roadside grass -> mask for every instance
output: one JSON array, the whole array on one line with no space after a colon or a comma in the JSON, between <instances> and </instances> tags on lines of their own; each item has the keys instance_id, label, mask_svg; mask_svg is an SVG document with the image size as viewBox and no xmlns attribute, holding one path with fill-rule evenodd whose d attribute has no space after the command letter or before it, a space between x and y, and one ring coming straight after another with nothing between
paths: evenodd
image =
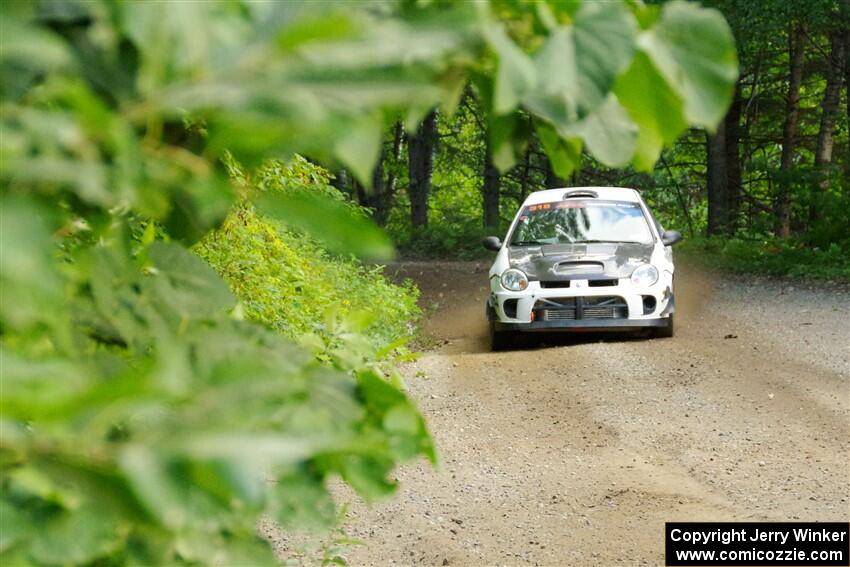
<instances>
[{"instance_id":1,"label":"roadside grass","mask_svg":"<svg viewBox=\"0 0 850 567\"><path fill-rule=\"evenodd\" d=\"M850 282L850 240L832 243L825 249L808 245L803 242L794 240L726 238L716 237L688 238L676 247L676 253L686 260L709 267L736 273L748 273L804 279Z\"/></svg>"}]
</instances>

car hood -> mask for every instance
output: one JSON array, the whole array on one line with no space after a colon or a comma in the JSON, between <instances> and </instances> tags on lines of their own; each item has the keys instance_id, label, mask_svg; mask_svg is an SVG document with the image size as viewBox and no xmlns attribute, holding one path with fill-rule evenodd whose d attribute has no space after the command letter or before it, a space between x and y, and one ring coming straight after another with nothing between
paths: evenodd
<instances>
[{"instance_id":1,"label":"car hood","mask_svg":"<svg viewBox=\"0 0 850 567\"><path fill-rule=\"evenodd\" d=\"M635 268L641 264L650 262L654 246L650 244L618 243L588 243L586 244L559 244L536 246L512 246L508 248L511 267L519 269L526 273L530 280L554 281L578 279L608 279L629 277Z\"/></svg>"}]
</instances>

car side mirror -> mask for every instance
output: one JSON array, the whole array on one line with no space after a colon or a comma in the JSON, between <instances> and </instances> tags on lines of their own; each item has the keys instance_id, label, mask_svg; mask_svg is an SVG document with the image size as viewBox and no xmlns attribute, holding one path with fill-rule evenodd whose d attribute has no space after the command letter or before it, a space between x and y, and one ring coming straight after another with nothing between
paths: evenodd
<instances>
[{"instance_id":1,"label":"car side mirror","mask_svg":"<svg viewBox=\"0 0 850 567\"><path fill-rule=\"evenodd\" d=\"M502 242L498 237L494 236L489 236L484 238L482 243L484 247L489 250L496 251L500 250L502 246Z\"/></svg>"},{"instance_id":2,"label":"car side mirror","mask_svg":"<svg viewBox=\"0 0 850 567\"><path fill-rule=\"evenodd\" d=\"M671 246L681 241L684 238L680 232L673 230L667 230L662 234L661 239L662 243L666 246Z\"/></svg>"}]
</instances>

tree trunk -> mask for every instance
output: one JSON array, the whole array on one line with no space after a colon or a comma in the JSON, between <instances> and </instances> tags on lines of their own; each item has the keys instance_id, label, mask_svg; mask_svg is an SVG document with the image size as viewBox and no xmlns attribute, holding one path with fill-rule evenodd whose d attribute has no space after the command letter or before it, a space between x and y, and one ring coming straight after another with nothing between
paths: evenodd
<instances>
[{"instance_id":1,"label":"tree trunk","mask_svg":"<svg viewBox=\"0 0 850 567\"><path fill-rule=\"evenodd\" d=\"M719 124L715 134L706 134L707 148L707 188L708 216L707 235L713 235L725 234L728 226L728 190L727 151L725 125L725 120Z\"/></svg>"},{"instance_id":2,"label":"tree trunk","mask_svg":"<svg viewBox=\"0 0 850 567\"><path fill-rule=\"evenodd\" d=\"M842 81L843 63L843 45L844 38L837 32L832 32L830 40L830 52L826 80L826 84L822 104L822 112L815 153L815 163L816 169L820 170L821 175L825 177L826 172L822 170L832 162L833 134L840 104L840 89ZM825 189L825 178L820 186Z\"/></svg>"},{"instance_id":3,"label":"tree trunk","mask_svg":"<svg viewBox=\"0 0 850 567\"><path fill-rule=\"evenodd\" d=\"M847 21L844 33L844 64L845 86L845 92L847 104L846 113L847 122L850 126L850 21ZM848 136L848 156L845 162L847 166L847 177L850 178L850 136ZM850 190L850 183L847 189ZM848 8L847 12L850 12L850 8ZM850 14L847 18L850 19Z\"/></svg>"},{"instance_id":4,"label":"tree trunk","mask_svg":"<svg viewBox=\"0 0 850 567\"><path fill-rule=\"evenodd\" d=\"M530 192L529 190L530 184L531 153L532 152L530 143L525 152L520 182L520 201L523 202Z\"/></svg>"},{"instance_id":5,"label":"tree trunk","mask_svg":"<svg viewBox=\"0 0 850 567\"><path fill-rule=\"evenodd\" d=\"M401 158L401 153L404 136L404 130L402 122L398 121L394 128L394 133L392 151L393 164L387 171L384 185L385 189L385 203L383 208L381 217L377 220L381 226L385 225L388 219L389 215L397 189L398 177L398 172L397 165Z\"/></svg>"},{"instance_id":6,"label":"tree trunk","mask_svg":"<svg viewBox=\"0 0 850 567\"><path fill-rule=\"evenodd\" d=\"M774 235L781 237L786 237L790 235L791 220L791 207L790 178L795 152L799 118L800 89L804 62L803 33L801 24L793 24L789 30L789 85L786 100L785 119L783 127L783 141L780 166L779 193L775 207L775 216Z\"/></svg>"},{"instance_id":7,"label":"tree trunk","mask_svg":"<svg viewBox=\"0 0 850 567\"><path fill-rule=\"evenodd\" d=\"M492 155L489 142L485 146L485 154L483 176L483 222L485 228L498 229L500 222L500 213L499 209L500 197L500 186L501 180L499 171L494 165L492 159Z\"/></svg>"},{"instance_id":8,"label":"tree trunk","mask_svg":"<svg viewBox=\"0 0 850 567\"><path fill-rule=\"evenodd\" d=\"M372 216L376 223L381 225L385 224L388 211L388 201L387 188L384 183L384 178L386 151L382 149L379 159L373 170L372 179L372 203L371 207L373 210Z\"/></svg>"},{"instance_id":9,"label":"tree trunk","mask_svg":"<svg viewBox=\"0 0 850 567\"><path fill-rule=\"evenodd\" d=\"M848 125L850 125L850 22L848 22L844 32L844 64L845 86L845 92L847 104L846 115ZM847 158L845 162L847 165L847 177L850 178L850 136L848 136L848 148ZM848 186L848 190L850 190L850 183Z\"/></svg>"},{"instance_id":10,"label":"tree trunk","mask_svg":"<svg viewBox=\"0 0 850 567\"><path fill-rule=\"evenodd\" d=\"M726 177L726 203L725 230L727 234L733 235L737 229L742 197L742 168L739 148L741 133L740 123L742 106L743 102L740 95L740 82L736 87L734 98L729 110L724 120Z\"/></svg>"},{"instance_id":11,"label":"tree trunk","mask_svg":"<svg viewBox=\"0 0 850 567\"><path fill-rule=\"evenodd\" d=\"M428 226L428 218L429 198L433 168L433 156L437 138L437 113L434 109L424 119L415 135L408 137L409 194L410 200L411 225L415 228L423 228Z\"/></svg>"},{"instance_id":12,"label":"tree trunk","mask_svg":"<svg viewBox=\"0 0 850 567\"><path fill-rule=\"evenodd\" d=\"M355 195L359 204L372 210L371 215L375 222L382 225L386 222L386 218L389 208L387 191L384 182L384 162L386 152L382 149L380 156L373 170L372 177L372 188L368 189L355 179L351 178Z\"/></svg>"},{"instance_id":13,"label":"tree trunk","mask_svg":"<svg viewBox=\"0 0 850 567\"><path fill-rule=\"evenodd\" d=\"M828 188L834 141L833 135L840 105L840 92L844 71L844 34L835 30L830 35L830 53L827 61L826 84L821 106L822 111L815 151L815 169L819 178L816 191L824 192ZM816 192L812 197L809 206L809 228L817 218L817 212L823 206Z\"/></svg>"},{"instance_id":14,"label":"tree trunk","mask_svg":"<svg viewBox=\"0 0 850 567\"><path fill-rule=\"evenodd\" d=\"M389 148L391 153L387 153L387 148L383 147L379 158L372 173L372 189L368 190L356 180L352 180L354 185L353 192L356 196L358 203L363 206L372 209L372 217L375 222L382 226L386 224L397 187L398 174L395 165L401 157L401 148L403 136L403 125L399 122L394 126L392 146ZM350 178L344 170L341 174L337 176L341 183Z\"/></svg>"},{"instance_id":15,"label":"tree trunk","mask_svg":"<svg viewBox=\"0 0 850 567\"><path fill-rule=\"evenodd\" d=\"M380 168L376 167L375 178L375 183L376 187L380 183L382 190L380 195L380 199L376 204L374 211L373 218L379 225L384 226L388 219L397 188L398 172L396 165L401 158L401 151L404 132L402 123L400 121L395 124L393 131L393 140L391 151L392 163L387 164L385 157L385 151L382 151L381 156ZM378 176L382 177L378 182Z\"/></svg>"},{"instance_id":16,"label":"tree trunk","mask_svg":"<svg viewBox=\"0 0 850 567\"><path fill-rule=\"evenodd\" d=\"M850 0L841 0L839 7L839 12L841 19L841 24L840 29L843 29L844 71L844 76L846 96L846 116L848 124L850 124ZM848 179L850 177L850 136L848 136L848 151L846 163Z\"/></svg>"}]
</instances>

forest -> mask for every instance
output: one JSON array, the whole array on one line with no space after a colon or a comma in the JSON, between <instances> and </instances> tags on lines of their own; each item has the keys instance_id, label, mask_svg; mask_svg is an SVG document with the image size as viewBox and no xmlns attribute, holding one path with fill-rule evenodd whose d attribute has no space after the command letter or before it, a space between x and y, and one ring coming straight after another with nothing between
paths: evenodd
<instances>
[{"instance_id":1,"label":"forest","mask_svg":"<svg viewBox=\"0 0 850 567\"><path fill-rule=\"evenodd\" d=\"M391 234L402 250L417 255L472 257L480 254L480 237L490 233L501 235L521 202L531 191L552 187L607 185L639 188L665 224L683 231L692 241L693 251L708 252L725 267L796 275L846 278L850 244L850 151L847 85L850 79L849 3L817 0L802 2L729 0L706 3L720 10L731 25L741 67L729 108L715 132L699 128L679 129L674 114L663 115L664 99L646 101L658 105L674 140L652 164L639 160L611 165L591 155L585 148L573 165L553 164L547 156L546 136L537 129L534 115L520 109L513 126L528 133L512 156L494 155L491 129L504 127L487 119L480 88L466 88L455 113L450 116L434 111L414 130L406 131L400 122L386 131L380 161L371 174L371 191L342 169L334 184L361 205L371 209L373 218Z\"/></svg>"},{"instance_id":2,"label":"forest","mask_svg":"<svg viewBox=\"0 0 850 567\"><path fill-rule=\"evenodd\" d=\"M396 492L395 467L417 458L438 464L439 450L417 405L407 393L400 367L413 358L422 313L415 284L391 279L382 266L397 257L465 258L482 254L481 236L502 232L525 194L548 186L619 185L640 188L666 227L683 229L695 248L733 269L833 278L848 277L850 195L847 85L849 69L848 0L683 2L415 2L132 2L49 0L0 2L0 381L0 561L5 565L274 565L284 560L256 530L263 517L285 530L334 530L342 515L329 483L342 482L368 503ZM335 544L324 548L319 563L346 562Z\"/></svg>"}]
</instances>

